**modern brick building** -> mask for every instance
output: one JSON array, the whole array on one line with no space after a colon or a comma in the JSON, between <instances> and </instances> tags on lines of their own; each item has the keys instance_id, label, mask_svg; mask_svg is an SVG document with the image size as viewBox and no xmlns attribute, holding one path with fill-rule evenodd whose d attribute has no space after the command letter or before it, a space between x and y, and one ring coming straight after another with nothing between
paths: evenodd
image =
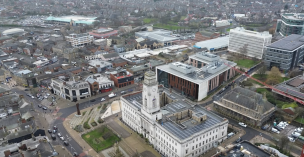
<instances>
[{"instance_id":1,"label":"modern brick building","mask_svg":"<svg viewBox=\"0 0 304 157\"><path fill-rule=\"evenodd\" d=\"M210 93L215 90L224 82L234 77L236 72L232 67L236 66L236 63L224 60L220 60L219 56L204 52L201 52L196 54L189 57L191 65L185 64L180 62L176 62L156 67L157 76L157 80L159 84L163 84L166 88L172 88L177 91L193 99L197 99L199 101L206 97Z\"/></svg>"},{"instance_id":2,"label":"modern brick building","mask_svg":"<svg viewBox=\"0 0 304 157\"><path fill-rule=\"evenodd\" d=\"M113 82L114 80L114 85L119 88L124 87L129 85L134 84L134 78L133 74L132 74L127 71L119 71L115 74L110 73L112 74L110 74L110 78Z\"/></svg>"}]
</instances>

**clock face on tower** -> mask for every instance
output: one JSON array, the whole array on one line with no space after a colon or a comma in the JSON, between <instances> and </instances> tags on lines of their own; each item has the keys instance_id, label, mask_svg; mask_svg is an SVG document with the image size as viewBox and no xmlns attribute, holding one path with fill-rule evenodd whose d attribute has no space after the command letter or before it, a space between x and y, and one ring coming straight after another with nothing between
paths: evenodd
<instances>
[{"instance_id":1,"label":"clock face on tower","mask_svg":"<svg viewBox=\"0 0 304 157\"><path fill-rule=\"evenodd\" d=\"M155 92L156 90L156 88L153 88L152 91Z\"/></svg>"}]
</instances>

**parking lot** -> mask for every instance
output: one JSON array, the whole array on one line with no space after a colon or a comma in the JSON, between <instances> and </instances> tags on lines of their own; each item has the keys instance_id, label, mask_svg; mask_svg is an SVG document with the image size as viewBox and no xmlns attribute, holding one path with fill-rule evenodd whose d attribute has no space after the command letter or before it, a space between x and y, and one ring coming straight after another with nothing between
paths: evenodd
<instances>
[{"instance_id":1,"label":"parking lot","mask_svg":"<svg viewBox=\"0 0 304 157\"><path fill-rule=\"evenodd\" d=\"M286 137L291 136L292 132L296 129L296 127L292 125L288 125L286 128L280 131L280 135L284 136L288 136Z\"/></svg>"}]
</instances>

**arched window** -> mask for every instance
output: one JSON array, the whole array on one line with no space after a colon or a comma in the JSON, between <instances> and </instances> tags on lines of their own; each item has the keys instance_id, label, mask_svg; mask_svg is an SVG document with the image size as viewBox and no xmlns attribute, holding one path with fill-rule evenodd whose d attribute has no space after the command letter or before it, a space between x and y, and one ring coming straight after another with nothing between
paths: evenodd
<instances>
[{"instance_id":1,"label":"arched window","mask_svg":"<svg viewBox=\"0 0 304 157\"><path fill-rule=\"evenodd\" d=\"M156 98L154 96L153 101L153 106L155 109L156 105Z\"/></svg>"},{"instance_id":2,"label":"arched window","mask_svg":"<svg viewBox=\"0 0 304 157\"><path fill-rule=\"evenodd\" d=\"M147 98L145 96L144 107L147 107Z\"/></svg>"}]
</instances>

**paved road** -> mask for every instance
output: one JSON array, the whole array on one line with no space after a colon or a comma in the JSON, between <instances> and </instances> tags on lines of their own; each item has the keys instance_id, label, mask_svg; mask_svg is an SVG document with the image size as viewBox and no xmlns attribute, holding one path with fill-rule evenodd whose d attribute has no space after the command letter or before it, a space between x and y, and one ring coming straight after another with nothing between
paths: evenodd
<instances>
[{"instance_id":1,"label":"paved road","mask_svg":"<svg viewBox=\"0 0 304 157\"><path fill-rule=\"evenodd\" d=\"M50 128L56 125L58 128L58 132L60 132L70 144L69 146L65 146L67 150L71 152L71 153L76 152L82 157L86 157L87 155L83 153L83 148L72 138L70 136L63 126L63 121L70 115L75 112L76 112L76 108L74 105L69 107L65 108L59 110L59 113L62 113L60 117L57 117L57 118L51 126L50 124ZM18 94L24 95L24 99L28 102L33 104L34 108L40 113L45 113L47 114L53 112L49 110L43 110L37 106L42 103L36 98L31 98L26 95L27 94L31 92L29 91L25 91L18 88L12 88L11 90L14 94L15 92ZM104 94L100 94L87 100L86 102L80 103L80 110L93 106L101 102L101 98L105 98L107 100L104 102L110 101L109 97L107 95L110 93L106 93ZM118 99L121 95L122 88L117 90L113 90L117 95L118 96L112 98L111 101ZM63 141L62 141L58 138L52 142L52 144L57 145L63 145ZM134 91L135 87L133 86L129 88L124 88L123 90L127 92L127 91L131 89ZM94 102L90 101L94 99L95 100ZM47 134L47 130L46 128L46 132Z\"/></svg>"},{"instance_id":2,"label":"paved road","mask_svg":"<svg viewBox=\"0 0 304 157\"><path fill-rule=\"evenodd\" d=\"M67 117L73 113L76 112L76 107L74 106L72 106L67 108L62 109L61 108L59 112L63 114L62 115L56 119L53 125L56 125L61 133L62 135L71 137L70 136L63 126L63 122L65 119ZM70 138L69 141L70 146L66 146L67 150L69 150L71 153L76 152L82 156L82 157L86 157L86 156L83 152L83 148L72 138ZM97 100L93 102L92 102L88 100L88 101L81 103L80 104L80 110L93 106L99 103L101 98L103 97L107 98L103 95L93 99L95 99ZM112 100L119 99L120 93L121 90L118 90L117 94L118 95L110 100ZM126 91L130 89L133 89L134 91L134 87L130 87L132 88L123 89Z\"/></svg>"}]
</instances>

